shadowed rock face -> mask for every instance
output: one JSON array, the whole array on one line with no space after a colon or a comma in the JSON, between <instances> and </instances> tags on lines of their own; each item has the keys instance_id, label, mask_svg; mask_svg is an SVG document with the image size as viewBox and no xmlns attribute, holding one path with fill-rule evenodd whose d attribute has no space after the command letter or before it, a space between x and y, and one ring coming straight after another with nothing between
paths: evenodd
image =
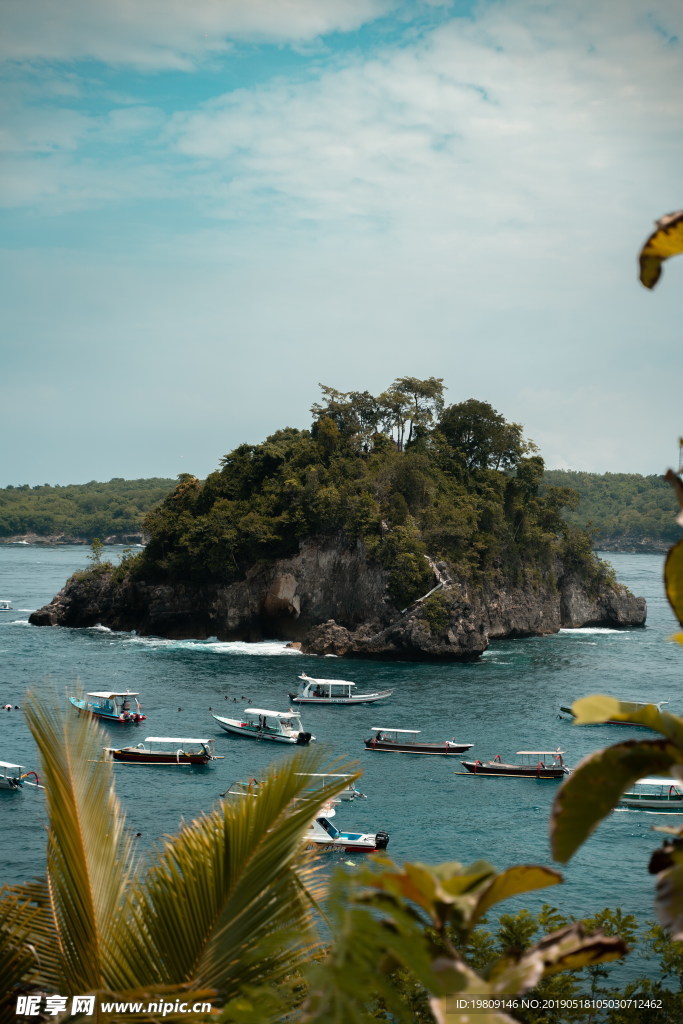
<instances>
[{"instance_id":1,"label":"shadowed rock face","mask_svg":"<svg viewBox=\"0 0 683 1024\"><path fill-rule=\"evenodd\" d=\"M362 545L348 546L304 542L297 556L252 568L244 580L228 585L189 586L147 583L128 579L118 584L107 571L73 576L52 602L30 615L31 624L81 627L102 624L116 630L134 630L143 635L253 641L270 637L299 642L307 653L386 658L476 659L487 647L491 638L550 634L562 628L595 625L619 627L645 624L646 602L620 586L591 591L575 576L564 576L559 565L554 578L512 587L466 583L455 578L438 592L439 609L436 617L420 602L401 612L388 597L386 571L367 559Z\"/></svg>"}]
</instances>

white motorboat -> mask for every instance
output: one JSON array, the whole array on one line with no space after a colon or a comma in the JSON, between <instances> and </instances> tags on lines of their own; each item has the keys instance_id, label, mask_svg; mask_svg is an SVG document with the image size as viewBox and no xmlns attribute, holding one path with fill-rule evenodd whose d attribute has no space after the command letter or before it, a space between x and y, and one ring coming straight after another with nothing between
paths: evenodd
<instances>
[{"instance_id":1,"label":"white motorboat","mask_svg":"<svg viewBox=\"0 0 683 1024\"><path fill-rule=\"evenodd\" d=\"M329 820L336 814L331 801L322 807L320 813L311 823L303 838L307 846L326 852L342 851L347 852L373 852L386 849L389 842L389 835L384 831L370 834L340 830Z\"/></svg>"},{"instance_id":2,"label":"white motorboat","mask_svg":"<svg viewBox=\"0 0 683 1024\"><path fill-rule=\"evenodd\" d=\"M12 604L10 600L4 599L0 599L0 612L7 611L12 611Z\"/></svg>"},{"instance_id":3,"label":"white motorboat","mask_svg":"<svg viewBox=\"0 0 683 1024\"><path fill-rule=\"evenodd\" d=\"M70 703L76 708L101 720L112 723L135 724L145 720L146 716L142 712L142 708L138 699L139 693L128 691L105 691L88 693L85 699L70 697Z\"/></svg>"},{"instance_id":4,"label":"white motorboat","mask_svg":"<svg viewBox=\"0 0 683 1024\"><path fill-rule=\"evenodd\" d=\"M281 712L248 707L242 714L242 719L233 719L216 715L212 716L224 730L234 735L261 740L301 745L306 745L316 738L303 729L300 717L297 712Z\"/></svg>"},{"instance_id":5,"label":"white motorboat","mask_svg":"<svg viewBox=\"0 0 683 1024\"><path fill-rule=\"evenodd\" d=\"M391 696L393 690L385 690L367 693L355 693L355 682L343 680L314 678L302 673L298 678L303 681L297 692L289 694L291 701L300 704L361 704L372 703Z\"/></svg>"},{"instance_id":6,"label":"white motorboat","mask_svg":"<svg viewBox=\"0 0 683 1024\"><path fill-rule=\"evenodd\" d=\"M641 779L634 783L631 789L623 794L620 798L617 806L621 808L638 809L653 812L674 812L683 813L683 786L680 782L669 777L652 777Z\"/></svg>"}]
</instances>

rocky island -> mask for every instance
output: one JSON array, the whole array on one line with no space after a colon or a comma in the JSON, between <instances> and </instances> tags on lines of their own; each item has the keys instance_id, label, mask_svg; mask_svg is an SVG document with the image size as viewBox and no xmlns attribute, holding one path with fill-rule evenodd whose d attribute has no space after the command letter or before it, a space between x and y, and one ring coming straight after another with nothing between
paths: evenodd
<instances>
[{"instance_id":1,"label":"rocky island","mask_svg":"<svg viewBox=\"0 0 683 1024\"><path fill-rule=\"evenodd\" d=\"M241 445L203 482L187 474L146 519L147 548L115 566L105 562L75 574L50 604L30 615L32 624L80 627L98 624L148 635L236 640L286 639L310 653L360 657L473 659L495 638L544 634L586 625L631 626L645 623L645 602L617 583L610 568L592 553L589 536L565 521L561 512L577 500L569 487L550 487L540 494L543 461L518 424L506 422L489 404L472 399L445 408L441 379L399 378L381 396L323 388L323 402L314 406L311 430L282 429L258 445Z\"/></svg>"}]
</instances>

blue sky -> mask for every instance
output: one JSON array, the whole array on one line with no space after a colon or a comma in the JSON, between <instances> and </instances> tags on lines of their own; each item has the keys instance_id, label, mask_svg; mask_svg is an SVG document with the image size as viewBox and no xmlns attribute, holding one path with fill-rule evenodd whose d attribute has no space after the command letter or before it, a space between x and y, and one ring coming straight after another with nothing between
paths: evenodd
<instances>
[{"instance_id":1,"label":"blue sky","mask_svg":"<svg viewBox=\"0 0 683 1024\"><path fill-rule=\"evenodd\" d=\"M683 7L678 0L546 3L517 0L473 3L384 0L262 0L4 0L0 11L2 286L0 385L3 433L0 486L209 473L237 443L258 441L283 425L307 427L320 382L345 390L380 392L398 376L444 377L448 403L474 397L488 401L538 444L548 467L659 474L676 460L679 433L683 261L671 260L655 293L637 282L637 252L657 216L683 207Z\"/></svg>"}]
</instances>

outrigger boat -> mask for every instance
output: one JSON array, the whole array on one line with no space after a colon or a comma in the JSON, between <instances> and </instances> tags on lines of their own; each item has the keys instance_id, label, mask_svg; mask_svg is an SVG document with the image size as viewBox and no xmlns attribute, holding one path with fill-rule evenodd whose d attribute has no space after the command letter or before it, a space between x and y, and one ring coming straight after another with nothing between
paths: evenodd
<instances>
[{"instance_id":1,"label":"outrigger boat","mask_svg":"<svg viewBox=\"0 0 683 1024\"><path fill-rule=\"evenodd\" d=\"M95 692L87 694L85 699L70 697L70 703L80 711L83 711L107 722L131 724L145 720L146 716L142 712L142 708L138 700L139 694L129 691L121 692L108 691L104 692Z\"/></svg>"},{"instance_id":2,"label":"outrigger boat","mask_svg":"<svg viewBox=\"0 0 683 1024\"><path fill-rule=\"evenodd\" d=\"M498 754L494 759L484 762L480 760L460 762L473 775L501 776L546 779L560 779L570 773L570 769L563 762L563 751L558 749L554 751L518 751L516 757L523 759L517 763L504 763Z\"/></svg>"},{"instance_id":3,"label":"outrigger boat","mask_svg":"<svg viewBox=\"0 0 683 1024\"><path fill-rule=\"evenodd\" d=\"M385 690L368 693L355 693L355 683L350 681L330 679L314 678L302 673L298 678L303 681L297 692L289 694L290 701L301 704L363 704L372 703L390 696L393 690Z\"/></svg>"},{"instance_id":4,"label":"outrigger boat","mask_svg":"<svg viewBox=\"0 0 683 1024\"><path fill-rule=\"evenodd\" d=\"M262 740L301 745L306 745L316 738L304 730L299 715L295 712L280 712L255 708L246 708L241 719L226 718L215 714L212 716L224 730L234 735Z\"/></svg>"},{"instance_id":5,"label":"outrigger boat","mask_svg":"<svg viewBox=\"0 0 683 1024\"><path fill-rule=\"evenodd\" d=\"M656 702L621 701L625 712L633 711L634 712L639 711L653 704L655 708L661 712L664 704L668 704L668 701ZM614 725L644 728L649 728L642 723L637 722L614 720L608 720L603 722L585 724L604 725ZM570 706L561 706L559 717L573 719L576 717Z\"/></svg>"},{"instance_id":6,"label":"outrigger boat","mask_svg":"<svg viewBox=\"0 0 683 1024\"><path fill-rule=\"evenodd\" d=\"M628 792L622 794L617 806L621 808L646 810L652 812L674 812L683 813L683 787L681 783L669 777L652 777L638 780Z\"/></svg>"},{"instance_id":7,"label":"outrigger boat","mask_svg":"<svg viewBox=\"0 0 683 1024\"><path fill-rule=\"evenodd\" d=\"M402 752L418 754L445 755L453 755L463 753L472 747L473 743L459 743L454 739L441 742L427 742L419 740L420 730L396 729L373 727L371 730L374 735L363 742L367 750Z\"/></svg>"},{"instance_id":8,"label":"outrigger boat","mask_svg":"<svg viewBox=\"0 0 683 1024\"><path fill-rule=\"evenodd\" d=\"M324 793L326 787L330 784L328 780L335 780L341 778L350 778L349 775L338 773L298 773L296 774L305 775L314 780L321 780L319 784L311 787L311 789L318 789ZM342 791L337 793L334 798L337 801L350 801L362 798L367 798L366 794L362 793L357 788L353 779Z\"/></svg>"},{"instance_id":9,"label":"outrigger boat","mask_svg":"<svg viewBox=\"0 0 683 1024\"><path fill-rule=\"evenodd\" d=\"M37 774L33 771L25 772L24 767L16 764L0 761L0 790L11 791L16 792L26 785L42 789ZM32 776L35 781L29 783L28 779Z\"/></svg>"},{"instance_id":10,"label":"outrigger boat","mask_svg":"<svg viewBox=\"0 0 683 1024\"><path fill-rule=\"evenodd\" d=\"M120 748L104 748L115 761L133 764L154 765L202 765L219 758L215 753L212 739L179 738L171 737L148 737L136 746Z\"/></svg>"}]
</instances>

